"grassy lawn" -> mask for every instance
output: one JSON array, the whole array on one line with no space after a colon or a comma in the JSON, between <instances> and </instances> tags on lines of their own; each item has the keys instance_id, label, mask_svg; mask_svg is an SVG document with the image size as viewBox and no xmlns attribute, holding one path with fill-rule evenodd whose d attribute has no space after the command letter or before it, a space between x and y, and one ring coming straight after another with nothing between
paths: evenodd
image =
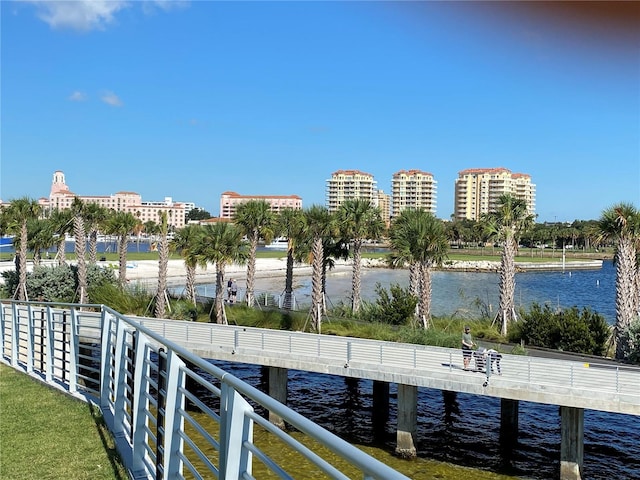
<instances>
[{"instance_id":1,"label":"grassy lawn","mask_svg":"<svg viewBox=\"0 0 640 480\"><path fill-rule=\"evenodd\" d=\"M462 250L452 249L448 251L448 260L487 261L500 261L501 249L486 247ZM544 249L546 250L521 248L515 260L519 262L562 262L562 249ZM586 253L580 250L566 250L564 259L568 262L576 260L612 258L614 252L609 249L598 252L591 251ZM158 260L158 252L127 252L127 261ZM286 252L279 250L257 251L257 258L286 258ZM99 253L98 258L105 258L105 262L119 262L119 253ZM381 252L369 252L365 249L363 253L363 258L383 258L388 254ZM9 261L13 260L13 254L2 252L0 256L0 261ZM69 262L75 260L75 253L69 253L65 256ZM170 259L182 259L178 253L171 253Z\"/></svg>"},{"instance_id":2,"label":"grassy lawn","mask_svg":"<svg viewBox=\"0 0 640 480\"><path fill-rule=\"evenodd\" d=\"M120 462L110 433L106 427L97 408L53 389L10 367L0 363L0 478L5 480L52 479L111 479L124 480L128 478L126 471Z\"/></svg>"}]
</instances>

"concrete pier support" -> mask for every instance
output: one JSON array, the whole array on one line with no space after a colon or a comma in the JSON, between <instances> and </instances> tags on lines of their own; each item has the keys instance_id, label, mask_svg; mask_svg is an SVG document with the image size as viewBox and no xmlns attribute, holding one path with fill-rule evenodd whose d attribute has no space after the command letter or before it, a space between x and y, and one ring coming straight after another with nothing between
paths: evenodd
<instances>
[{"instance_id":1,"label":"concrete pier support","mask_svg":"<svg viewBox=\"0 0 640 480\"><path fill-rule=\"evenodd\" d=\"M398 388L397 439L396 454L403 458L413 458L417 456L415 444L415 438L417 430L417 387L408 385L398 384Z\"/></svg>"},{"instance_id":2,"label":"concrete pier support","mask_svg":"<svg viewBox=\"0 0 640 480\"><path fill-rule=\"evenodd\" d=\"M276 367L269 367L268 373L269 375L269 388L268 386L269 396L286 405L287 401L288 387L288 369ZM282 418L273 412L269 411L269 421L283 430L285 428L285 424Z\"/></svg>"},{"instance_id":3,"label":"concrete pier support","mask_svg":"<svg viewBox=\"0 0 640 480\"><path fill-rule=\"evenodd\" d=\"M511 450L516 446L518 438L519 418L519 401L515 400L502 398L501 403L500 434L500 444L503 450Z\"/></svg>"},{"instance_id":4,"label":"concrete pier support","mask_svg":"<svg viewBox=\"0 0 640 480\"><path fill-rule=\"evenodd\" d=\"M579 408L560 406L561 424L561 447L560 480L581 480L581 474L583 466L584 440L584 409Z\"/></svg>"},{"instance_id":5,"label":"concrete pier support","mask_svg":"<svg viewBox=\"0 0 640 480\"><path fill-rule=\"evenodd\" d=\"M388 382L378 381L373 381L372 396L372 428L375 439L383 438L386 431L386 424L389 418L389 398L390 386Z\"/></svg>"}]
</instances>

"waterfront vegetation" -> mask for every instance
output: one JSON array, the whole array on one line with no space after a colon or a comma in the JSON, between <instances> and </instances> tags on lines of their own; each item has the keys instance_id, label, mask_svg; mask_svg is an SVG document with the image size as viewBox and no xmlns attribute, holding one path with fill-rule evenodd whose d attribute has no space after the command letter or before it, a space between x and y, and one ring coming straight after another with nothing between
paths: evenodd
<instances>
[{"instance_id":1,"label":"waterfront vegetation","mask_svg":"<svg viewBox=\"0 0 640 480\"><path fill-rule=\"evenodd\" d=\"M0 445L1 457L0 476L5 479L39 480L44 479L96 480L105 479L125 480L129 477L116 451L112 436L106 426L98 408L45 385L37 380L0 363L0 403L2 420L0 424Z\"/></svg>"},{"instance_id":2,"label":"waterfront vegetation","mask_svg":"<svg viewBox=\"0 0 640 480\"><path fill-rule=\"evenodd\" d=\"M423 210L404 210L385 230L378 209L367 201L345 201L334 214L317 204L304 210L286 210L276 216L264 201L251 201L239 208L233 221L186 228L175 233L175 241L167 242L169 230L120 212L110 212L75 200L65 228L72 222L76 253L67 256L77 264L68 275L73 279L46 281L48 273L40 268L42 251L58 246L62 230L54 212L40 212L37 202L23 197L0 212L0 230L15 234L16 271L4 273L6 298L104 303L124 313L143 315L165 314L164 294L149 298L148 292L130 290L126 280L126 262L151 258L165 265L169 254L184 261L187 274L186 292L193 292L195 265L216 264L216 297L213 305L196 305L194 295L168 306L169 316L221 323L232 321L239 324L252 317L250 308L241 313L244 318L233 318L240 308L224 309L223 291L225 266L232 263L247 264L247 304L252 306L256 256L287 257L284 310L275 326L338 334L457 347L463 320L457 318L441 319L431 315L431 272L454 260L499 261L500 291L498 314L491 318L488 309L477 299L480 316L474 320L476 336L502 343L519 340L530 344L597 354L605 353L602 318L595 312L568 309L564 312L516 312L514 304L516 262L570 261L584 257L613 258L616 266L616 321L612 334L618 360L636 358L640 345L639 327L640 287L637 254L640 248L640 213L634 206L622 203L605 210L598 221L563 224L536 224L521 200L505 194L496 201L496 210L475 221L444 222ZM360 272L362 258L385 258L384 264L409 270L409 289L392 286L388 291L379 287L377 301L368 304L360 298ZM353 264L352 291L346 302L329 311L323 300L326 275L336 260L350 258ZM301 322L286 300L291 293L294 262L312 265L311 313ZM156 250L150 253L128 252L128 239L134 234L138 240L143 231L155 242ZM105 253L97 260L95 240L99 231L117 237L117 253ZM257 244L285 234L288 240L287 252L257 252ZM159 268L157 292L166 291L166 269ZM386 241L387 252L376 249L370 241ZM35 271L27 276L26 259L31 256ZM116 281L95 271L118 272ZM583 333L588 339L581 343L574 338ZM89 239L87 260L85 237ZM541 323L549 332L541 333ZM69 288L75 293L69 299Z\"/></svg>"}]
</instances>

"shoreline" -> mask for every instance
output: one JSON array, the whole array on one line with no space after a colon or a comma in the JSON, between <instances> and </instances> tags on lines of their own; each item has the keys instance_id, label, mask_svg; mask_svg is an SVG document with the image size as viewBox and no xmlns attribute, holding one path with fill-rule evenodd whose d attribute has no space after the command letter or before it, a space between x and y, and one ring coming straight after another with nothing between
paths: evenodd
<instances>
[{"instance_id":1,"label":"shoreline","mask_svg":"<svg viewBox=\"0 0 640 480\"><path fill-rule=\"evenodd\" d=\"M565 269L577 270L582 269L598 269L602 267L603 260L572 260L564 263L561 261L536 263L532 262L516 262L516 272L526 272L561 271ZM142 283L147 283L158 279L158 260L153 260L127 261L127 280ZM454 260L445 262L442 267L434 268L434 271L486 272L499 272L500 261L476 261ZM286 257L281 258L256 258L256 265L255 280L262 279L284 278L286 271ZM186 272L183 259L173 259L168 262L167 273L167 284L172 287L185 285L186 281ZM210 264L206 269L197 266L196 273L196 284L215 284L216 279L215 266ZM230 264L225 268L225 280L232 278L246 282L247 265ZM351 273L354 264L349 260L337 260L333 269L329 271L328 275ZM362 269L381 268L388 268L384 260L380 259L370 259L364 258L362 262ZM310 276L312 272L312 266L305 264L294 264L294 276ZM98 265L114 270L117 276L118 262L98 262ZM0 272L14 270L15 266L12 262L5 265L0 265ZM41 266L51 266L56 264L54 260L42 260ZM30 262L28 266L28 271L32 271L34 265ZM4 283L1 276L0 283Z\"/></svg>"}]
</instances>

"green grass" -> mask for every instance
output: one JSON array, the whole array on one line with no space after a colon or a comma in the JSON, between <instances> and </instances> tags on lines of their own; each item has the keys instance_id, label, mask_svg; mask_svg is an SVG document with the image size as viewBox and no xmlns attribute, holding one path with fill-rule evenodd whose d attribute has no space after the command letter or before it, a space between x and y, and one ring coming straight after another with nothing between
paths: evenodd
<instances>
[{"instance_id":1,"label":"green grass","mask_svg":"<svg viewBox=\"0 0 640 480\"><path fill-rule=\"evenodd\" d=\"M111 434L106 427L97 407L86 403L55 390L8 366L0 363L0 478L7 480L51 479L92 480L110 479L125 480L128 476L118 457Z\"/></svg>"}]
</instances>

